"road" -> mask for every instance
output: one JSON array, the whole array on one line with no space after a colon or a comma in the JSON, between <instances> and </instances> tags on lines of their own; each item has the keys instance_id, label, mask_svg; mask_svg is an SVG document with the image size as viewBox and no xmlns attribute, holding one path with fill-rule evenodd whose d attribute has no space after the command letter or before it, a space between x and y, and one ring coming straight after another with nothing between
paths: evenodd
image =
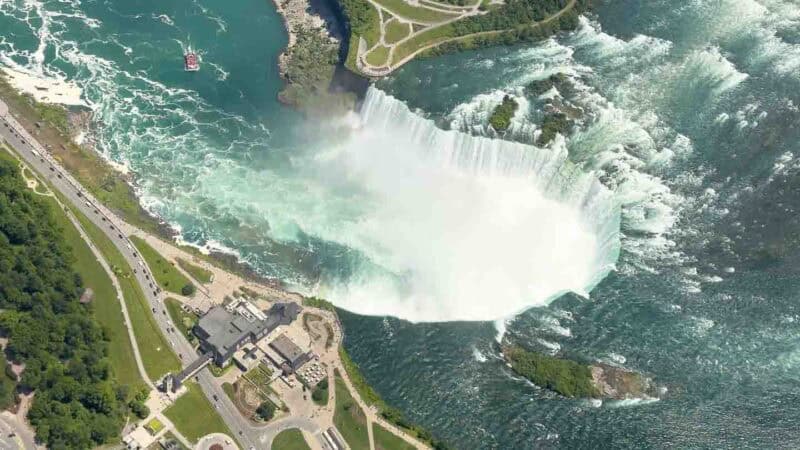
<instances>
[{"instance_id":1,"label":"road","mask_svg":"<svg viewBox=\"0 0 800 450\"><path fill-rule=\"evenodd\" d=\"M146 264L122 230L128 227L115 215L108 210L50 156L48 152L12 117L4 102L0 101L0 136L33 168L94 224L111 240L133 270L135 278L142 288L150 307L156 311L154 315L159 328L170 343L175 353L181 356L182 363L185 367L198 356L191 344L180 332L169 332L176 329L163 305L164 293L158 292L153 278ZM197 376L199 385L235 436L245 448L257 448L261 431L252 425L238 411L219 385L217 385L208 369L204 369Z\"/></svg>"},{"instance_id":2,"label":"road","mask_svg":"<svg viewBox=\"0 0 800 450\"><path fill-rule=\"evenodd\" d=\"M17 417L6 411L0 414L0 449L8 449L33 450L37 448L34 441L34 437L28 428L18 423Z\"/></svg>"}]
</instances>

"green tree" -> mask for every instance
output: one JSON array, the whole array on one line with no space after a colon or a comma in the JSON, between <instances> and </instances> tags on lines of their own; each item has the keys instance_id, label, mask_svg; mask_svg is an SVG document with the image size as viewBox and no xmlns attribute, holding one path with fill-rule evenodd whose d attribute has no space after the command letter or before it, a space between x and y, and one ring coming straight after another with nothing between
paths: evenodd
<instances>
[{"instance_id":1,"label":"green tree","mask_svg":"<svg viewBox=\"0 0 800 450\"><path fill-rule=\"evenodd\" d=\"M258 417L263 421L267 421L271 420L274 416L276 410L275 406L272 402L268 401L263 401L258 407L255 412Z\"/></svg>"}]
</instances>

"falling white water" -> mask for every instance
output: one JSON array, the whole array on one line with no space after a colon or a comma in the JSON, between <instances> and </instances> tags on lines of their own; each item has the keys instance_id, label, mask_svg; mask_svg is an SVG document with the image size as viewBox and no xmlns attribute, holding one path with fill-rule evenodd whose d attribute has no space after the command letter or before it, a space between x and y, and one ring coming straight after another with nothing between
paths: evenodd
<instances>
[{"instance_id":1,"label":"falling white water","mask_svg":"<svg viewBox=\"0 0 800 450\"><path fill-rule=\"evenodd\" d=\"M359 251L368 262L346 280L327 280L322 293L342 307L362 314L391 315L414 321L490 320L507 317L533 306L543 305L569 290L585 296L613 267L619 252L619 211L611 194L593 177L578 170L567 161L567 150L562 140L549 149L439 129L434 123L411 112L405 104L376 89L370 89L361 111L362 125L347 143L317 159L322 172L341 175L349 183L356 184L371 199L370 210L365 215L343 225L321 227L319 223L300 223L301 230Z\"/></svg>"}]
</instances>

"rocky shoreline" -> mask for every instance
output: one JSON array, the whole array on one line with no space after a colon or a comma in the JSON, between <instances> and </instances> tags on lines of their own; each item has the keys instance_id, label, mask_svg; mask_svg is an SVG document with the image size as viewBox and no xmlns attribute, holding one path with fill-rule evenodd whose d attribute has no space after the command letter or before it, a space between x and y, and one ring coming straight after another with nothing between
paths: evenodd
<instances>
[{"instance_id":1,"label":"rocky shoreline","mask_svg":"<svg viewBox=\"0 0 800 450\"><path fill-rule=\"evenodd\" d=\"M272 0L275 6L277 11L281 16L288 35L288 42L286 48L279 56L279 70L282 77L286 76L289 62L294 48L298 40L298 34L303 30L312 30L317 32L322 36L330 41L332 45L339 46L339 40L332 31L334 22L332 20L324 18L321 12L314 9L310 0Z\"/></svg>"}]
</instances>

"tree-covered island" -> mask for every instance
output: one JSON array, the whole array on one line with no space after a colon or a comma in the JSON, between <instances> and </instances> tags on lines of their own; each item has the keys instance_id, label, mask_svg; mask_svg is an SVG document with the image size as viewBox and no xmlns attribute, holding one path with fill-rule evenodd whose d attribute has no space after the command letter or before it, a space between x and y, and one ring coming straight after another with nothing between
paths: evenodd
<instances>
[{"instance_id":1,"label":"tree-covered island","mask_svg":"<svg viewBox=\"0 0 800 450\"><path fill-rule=\"evenodd\" d=\"M505 95L501 103L497 106L495 108L489 118L489 123L497 132L504 132L509 128L511 121L519 106L517 102L512 97Z\"/></svg>"},{"instance_id":2,"label":"tree-covered island","mask_svg":"<svg viewBox=\"0 0 800 450\"><path fill-rule=\"evenodd\" d=\"M570 359L529 350L515 344L506 343L502 347L502 355L513 371L540 387L554 391L566 397L575 398L608 398L617 399L658 397L658 389L651 379L635 371L612 366L603 363L585 364Z\"/></svg>"}]
</instances>

